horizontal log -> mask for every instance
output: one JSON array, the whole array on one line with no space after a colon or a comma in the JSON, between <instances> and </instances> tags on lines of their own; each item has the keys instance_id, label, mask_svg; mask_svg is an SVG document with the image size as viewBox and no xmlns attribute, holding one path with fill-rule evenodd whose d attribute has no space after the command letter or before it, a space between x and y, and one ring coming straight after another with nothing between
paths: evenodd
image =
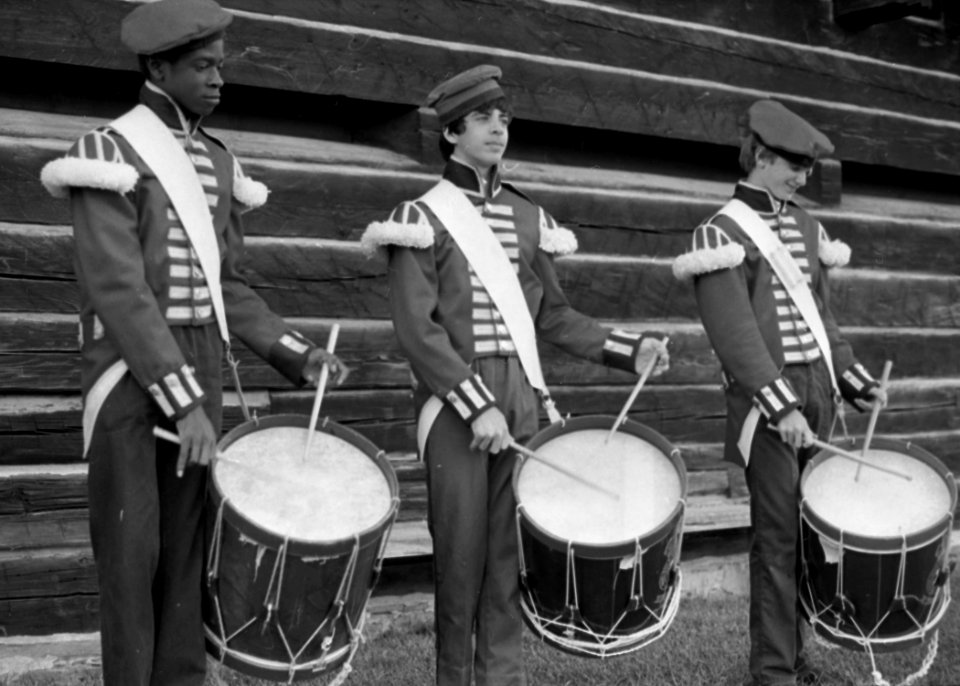
<instances>
[{"instance_id":1,"label":"horizontal log","mask_svg":"<svg viewBox=\"0 0 960 686\"><path fill-rule=\"evenodd\" d=\"M0 577L3 581L2 600L27 599L43 596L53 597L96 592L96 575L92 551L88 547L67 549L42 549L27 551L0 551ZM4 623L0 617L0 627Z\"/></svg>"},{"instance_id":2,"label":"horizontal log","mask_svg":"<svg viewBox=\"0 0 960 686\"><path fill-rule=\"evenodd\" d=\"M35 513L44 513L59 510L74 510L87 507L88 497L86 485L87 465L83 464L48 466L32 468L28 471L5 469L0 476L0 515L19 515ZM28 474L30 478L24 479L20 477L24 474Z\"/></svg>"},{"instance_id":3,"label":"horizontal log","mask_svg":"<svg viewBox=\"0 0 960 686\"><path fill-rule=\"evenodd\" d=\"M664 75L693 77L776 92L788 85L792 92L885 108L929 116L956 117L960 102L943 88L956 82L949 73L904 68L896 64L818 48L816 33L808 33L802 42L789 43L743 32L717 29L712 22L696 23L689 13L668 21L651 14L595 5L559 3L541 0L491 0L448 3L426 0L387 7L373 0L345 4L304 3L293 0L272 0L267 7L263 0L232 0L228 6L251 13L263 13L332 24L343 24L433 39L475 44L509 50L522 45L525 53L625 67L641 64Z\"/></svg>"},{"instance_id":4,"label":"horizontal log","mask_svg":"<svg viewBox=\"0 0 960 686\"><path fill-rule=\"evenodd\" d=\"M350 25L399 30L403 33L496 45L499 39L512 48L509 41L521 30L523 38L512 42L546 54L577 55L585 49L582 43L567 44L561 38L567 34L577 36L585 31L600 33L606 26L600 17L607 14L623 25L638 18L648 21L660 18L682 26L697 25L705 32L715 31L744 41L774 39L791 42L798 47L825 46L847 53L850 59L865 55L890 63L955 73L960 60L936 26L900 23L863 32L841 30L817 7L804 0L781 0L774 6L756 5L748 0L716 0L705 6L700 0L653 0L642 3L643 13L596 3L570 3L547 0L528 2L498 2L461 0L455 4L423 0L412 6L419 9L385 7L374 0L333 5L298 2L294 0L269 0L269 11L287 16ZM228 0L230 8L265 12L264 0ZM535 12L542 30L536 32L522 24ZM481 19L499 31L482 32L486 27L478 25ZM605 42L616 37L603 33ZM466 16L477 21L462 20ZM598 47L602 55L602 41Z\"/></svg>"},{"instance_id":5,"label":"horizontal log","mask_svg":"<svg viewBox=\"0 0 960 686\"><path fill-rule=\"evenodd\" d=\"M393 32L286 19L272 15L244 13L231 25L231 42L238 48L228 65L233 83L417 106L441 74L452 74L490 56L486 46L447 40L426 40ZM501 49L496 59L505 72L504 84L521 119L734 146L738 138L737 119L752 101L771 94L770 89L660 73ZM947 118L920 117L865 105L811 99L808 94L773 93L817 124L838 143L838 155L842 160L953 174L960 172L959 124ZM110 69L134 69L133 60L117 48L115 28L130 6L116 0L71 0L67 3L35 0L30 13L43 21L22 22L22 10L0 12L0 54L20 59L61 62Z\"/></svg>"},{"instance_id":6,"label":"horizontal log","mask_svg":"<svg viewBox=\"0 0 960 686\"><path fill-rule=\"evenodd\" d=\"M13 636L32 635L41 636L68 633L88 633L99 629L99 601L97 593L84 593L59 597L46 597L6 600L0 600L0 627L5 635Z\"/></svg>"},{"instance_id":7,"label":"horizontal log","mask_svg":"<svg viewBox=\"0 0 960 686\"><path fill-rule=\"evenodd\" d=\"M851 326L870 326L955 327L960 325L960 279L951 276L921 275L910 277L892 271L852 270L837 271L831 282L831 308L837 320Z\"/></svg>"},{"instance_id":8,"label":"horizontal log","mask_svg":"<svg viewBox=\"0 0 960 686\"><path fill-rule=\"evenodd\" d=\"M840 30L819 8L801 0L783 0L773 7L755 5L746 0L726 0L705 6L697 0L658 0L644 3L642 13L598 5L545 2L439 2L428 0L396 7L371 0L342 3L302 3L295 0L227 0L225 7L249 13L282 15L289 18L398 32L415 36L507 48L523 45L528 52L609 63L652 63L661 69L680 68L662 58L630 61L623 49L651 37L661 37L661 51L676 61L696 57L708 44L723 64L725 55L751 58L758 64L743 70L750 74L774 63L797 74L820 73L823 78L849 78L850 63L859 63L861 87L870 84L901 86L890 74L905 70L895 63L921 68L915 88L921 93L929 79L923 72L930 70L956 73L959 59L937 27L902 23L858 32ZM79 20L96 15L102 22L71 25L67 16L56 27L73 29L68 33L50 33L20 39L29 45L39 43L52 50L50 35L63 35L76 51L88 45L99 46L123 67L131 70L129 63L121 63L115 38L107 32L129 8L119 3L101 4L85 11L83 6L61 8L74 11ZM43 7L34 10L12 7L6 21L43 13ZM243 53L242 44L230 52ZM231 45L237 40L233 31Z\"/></svg>"},{"instance_id":9,"label":"horizontal log","mask_svg":"<svg viewBox=\"0 0 960 686\"><path fill-rule=\"evenodd\" d=\"M667 18L707 24L723 29L762 35L775 39L818 45L857 55L928 69L936 69L952 73L960 72L960 56L955 52L956 42L937 22L894 22L888 25L878 25L862 31L850 31L836 25L823 6L803 0L781 0L775 3L756 4L750 0L720 0L706 4L699 0L652 0L643 3L644 12ZM958 19L957 11L951 3L942 3L948 21Z\"/></svg>"},{"instance_id":10,"label":"horizontal log","mask_svg":"<svg viewBox=\"0 0 960 686\"><path fill-rule=\"evenodd\" d=\"M96 575L92 552L88 545L80 547L25 551L0 551L0 616L0 630L5 635L53 634L67 632L90 631L98 629L98 599Z\"/></svg>"},{"instance_id":11,"label":"horizontal log","mask_svg":"<svg viewBox=\"0 0 960 686\"><path fill-rule=\"evenodd\" d=\"M245 274L250 284L277 313L287 317L312 316L356 318L389 318L385 259L365 255L357 242L250 236L246 244ZM556 259L557 273L573 307L598 318L621 319L697 318L692 288L672 275L669 260L601 255L573 255ZM960 325L960 277L873 270L845 269L834 272L832 306L838 320L850 326L954 327ZM68 267L72 252L72 238L67 227L5 224L0 226L0 253L5 275L0 277L0 312L74 312L78 306L78 292L70 290Z\"/></svg>"},{"instance_id":12,"label":"horizontal log","mask_svg":"<svg viewBox=\"0 0 960 686\"><path fill-rule=\"evenodd\" d=\"M19 515L1 515L2 529L0 536L0 550L19 551L38 548L66 548L80 546L88 546L90 542L89 512L87 508L75 508Z\"/></svg>"}]
</instances>

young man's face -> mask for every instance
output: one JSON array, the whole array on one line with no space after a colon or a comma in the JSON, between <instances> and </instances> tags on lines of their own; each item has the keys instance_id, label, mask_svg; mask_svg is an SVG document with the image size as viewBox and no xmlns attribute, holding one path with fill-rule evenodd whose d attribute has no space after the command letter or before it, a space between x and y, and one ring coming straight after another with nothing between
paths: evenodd
<instances>
[{"instance_id":1,"label":"young man's face","mask_svg":"<svg viewBox=\"0 0 960 686\"><path fill-rule=\"evenodd\" d=\"M213 112L220 100L220 89L224 85L220 74L224 60L224 41L219 39L207 45L184 54L173 62L157 60L151 70L155 83L176 101L182 108L196 116L206 116Z\"/></svg>"},{"instance_id":2,"label":"young man's face","mask_svg":"<svg viewBox=\"0 0 960 686\"><path fill-rule=\"evenodd\" d=\"M780 200L789 200L801 188L806 184L807 178L811 170L810 166L791 162L775 154L759 157L756 165L747 180L753 184L766 189L775 197Z\"/></svg>"},{"instance_id":3,"label":"young man's face","mask_svg":"<svg viewBox=\"0 0 960 686\"><path fill-rule=\"evenodd\" d=\"M464 117L464 129L462 133L456 133L448 128L444 130L444 135L450 143L454 145L453 155L482 172L486 172L493 166L499 164L506 150L508 139L508 128L510 121L510 115L495 107L490 112L472 111Z\"/></svg>"}]
</instances>

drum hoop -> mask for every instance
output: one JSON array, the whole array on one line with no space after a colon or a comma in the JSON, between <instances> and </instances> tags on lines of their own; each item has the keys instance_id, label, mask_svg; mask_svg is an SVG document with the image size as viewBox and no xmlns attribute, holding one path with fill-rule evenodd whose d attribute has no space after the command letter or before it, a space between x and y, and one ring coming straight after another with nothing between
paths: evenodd
<instances>
[{"instance_id":1,"label":"drum hoop","mask_svg":"<svg viewBox=\"0 0 960 686\"><path fill-rule=\"evenodd\" d=\"M679 567L676 568L676 583L670 588L670 596L664 605L662 614L658 616L655 623L631 634L617 635L609 633L600 637L601 643L593 643L545 630L546 625L525 590L521 595L521 608L524 618L533 631L543 640L561 649L574 654L602 658L613 657L627 654L647 646L663 636L670 628L678 612L681 597L682 573ZM571 628L581 628L565 622L564 626ZM587 628L581 630L596 634Z\"/></svg>"},{"instance_id":2,"label":"drum hoop","mask_svg":"<svg viewBox=\"0 0 960 686\"><path fill-rule=\"evenodd\" d=\"M351 644L347 643L335 650L327 653L321 658L293 665L291 663L259 657L253 654L226 646L205 622L204 629L207 640L215 645L221 660L231 659L246 666L265 671L289 674L292 666L294 673L300 675L307 671L314 675L318 675L346 654L351 648Z\"/></svg>"},{"instance_id":3,"label":"drum hoop","mask_svg":"<svg viewBox=\"0 0 960 686\"><path fill-rule=\"evenodd\" d=\"M951 602L948 583L936 590L934 602L939 602L940 606L934 616L928 617L926 623L912 631L891 636L879 637L869 637L848 633L823 621L813 605L807 598L805 593L800 593L800 601L812 627L822 629L835 641L846 641L854 643L862 647L868 646L882 648L888 646L896 646L905 642L913 642L924 637L930 631L936 629L942 620Z\"/></svg>"},{"instance_id":4,"label":"drum hoop","mask_svg":"<svg viewBox=\"0 0 960 686\"><path fill-rule=\"evenodd\" d=\"M325 418L315 429L345 441L365 454L379 469L387 483L390 497L390 504L385 513L376 523L365 529L343 538L326 541L310 540L284 536L257 524L245 517L219 487L216 476L216 469L211 470L207 491L214 508L223 506L223 518L234 528L247 537L268 548L278 549L286 542L288 554L300 557L311 555L340 555L351 551L356 544L363 548L378 541L389 528L396 516L399 506L399 485L393 468L383 453L368 439L352 429ZM250 420L237 426L225 435L217 445L221 452L240 438L263 429L279 427L308 428L310 418L304 415L288 414L279 414Z\"/></svg>"},{"instance_id":5,"label":"drum hoop","mask_svg":"<svg viewBox=\"0 0 960 686\"><path fill-rule=\"evenodd\" d=\"M668 516L657 526L638 537L605 543L579 543L556 535L544 529L526 513L526 509L518 498L517 511L529 530L541 543L564 550L570 546L576 556L588 559L607 559L634 554L638 541L643 551L659 543L674 532L678 525L682 527L688 483L686 469L679 450L654 429L628 418L617 430L642 439L658 448L674 467L680 482L680 499ZM565 420L547 426L532 437L526 444L532 451L558 436L586 429L609 429L617 419L609 415L586 415ZM519 477L527 458L521 454L513 468L512 483L514 494L518 496Z\"/></svg>"},{"instance_id":6,"label":"drum hoop","mask_svg":"<svg viewBox=\"0 0 960 686\"><path fill-rule=\"evenodd\" d=\"M871 447L897 452L917 459L931 468L941 477L950 494L950 508L942 517L932 524L905 536L871 536L843 531L844 548L869 553L889 553L922 548L936 541L951 530L958 497L956 483L952 474L940 460L928 451L915 444L877 436L871 443ZM814 456L805 467L800 479L800 515L817 533L834 542L839 543L841 530L818 514L803 495L805 483L814 469L834 455L824 448ZM857 437L843 441L842 449L857 453L862 446L862 440Z\"/></svg>"}]
</instances>

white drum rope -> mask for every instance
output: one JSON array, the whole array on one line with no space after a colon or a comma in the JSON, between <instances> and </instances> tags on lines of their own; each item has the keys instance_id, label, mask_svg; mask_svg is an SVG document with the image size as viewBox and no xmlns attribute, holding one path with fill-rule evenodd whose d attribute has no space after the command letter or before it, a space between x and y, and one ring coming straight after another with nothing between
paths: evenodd
<instances>
[{"instance_id":1,"label":"white drum rope","mask_svg":"<svg viewBox=\"0 0 960 686\"><path fill-rule=\"evenodd\" d=\"M939 635L939 630L935 631L928 647L927 653L918 671L910 675L897 686L910 686L920 679L926 676L934 662L938 651ZM873 679L874 686L892 686L892 684L885 679L877 667L873 651L871 647L867 644L866 648L871 661L872 670L871 675Z\"/></svg>"}]
</instances>

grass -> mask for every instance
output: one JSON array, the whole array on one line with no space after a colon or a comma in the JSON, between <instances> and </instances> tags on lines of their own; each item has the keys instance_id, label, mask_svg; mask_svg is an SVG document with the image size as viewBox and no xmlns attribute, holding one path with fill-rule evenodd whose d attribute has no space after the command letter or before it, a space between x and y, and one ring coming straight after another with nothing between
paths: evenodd
<instances>
[{"instance_id":1,"label":"grass","mask_svg":"<svg viewBox=\"0 0 960 686\"><path fill-rule=\"evenodd\" d=\"M570 656L540 642L531 632L526 633L524 649L529 686L738 686L749 681L747 667L748 640L746 635L747 599L739 597L708 600L684 597L674 624L662 639L634 653L602 661ZM433 683L433 636L431 620L421 612L398 618L371 640L361 646L344 686L427 686ZM810 642L813 663L824 671L824 686L872 686L869 659L861 653ZM941 625L939 651L932 668L918 686L960 686L960 608L953 603ZM925 646L876 656L880 670L888 683L896 685L919 668L926 653ZM67 674L33 674L15 678L9 686L93 686L99 683L99 670L84 667ZM215 664L209 672L206 686L267 686L270 682L247 677ZM326 686L334 675L301 682L305 686ZM950 579L954 598L960 598L960 573Z\"/></svg>"}]
</instances>

